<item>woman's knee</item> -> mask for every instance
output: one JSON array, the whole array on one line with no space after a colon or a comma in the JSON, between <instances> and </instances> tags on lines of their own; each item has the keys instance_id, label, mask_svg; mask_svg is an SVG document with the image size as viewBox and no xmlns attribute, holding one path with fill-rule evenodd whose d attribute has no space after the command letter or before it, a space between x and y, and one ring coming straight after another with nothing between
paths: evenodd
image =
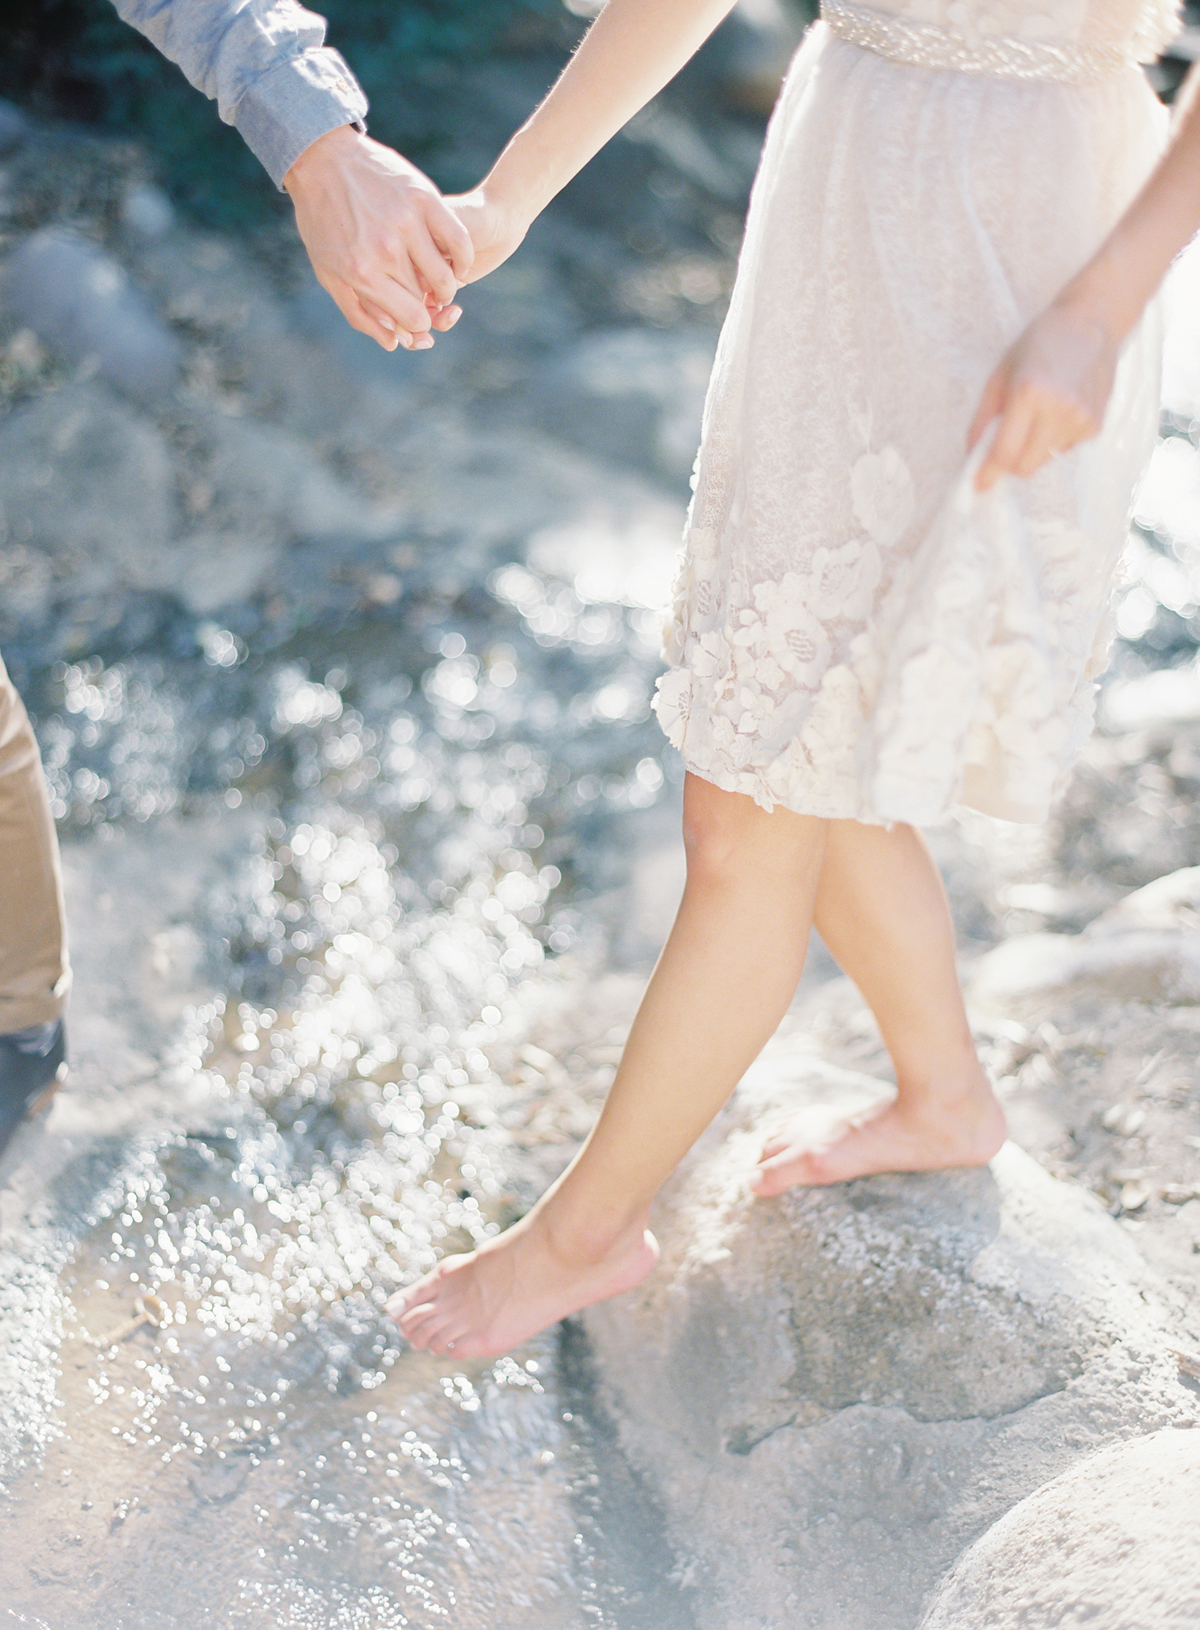
<instances>
[{"instance_id":1,"label":"woman's knee","mask_svg":"<svg viewBox=\"0 0 1200 1630\"><path fill-rule=\"evenodd\" d=\"M826 823L779 808L769 813L744 794L727 792L689 773L684 795L683 832L689 883L718 885L733 883L745 878L779 877L810 864L823 840Z\"/></svg>"}]
</instances>

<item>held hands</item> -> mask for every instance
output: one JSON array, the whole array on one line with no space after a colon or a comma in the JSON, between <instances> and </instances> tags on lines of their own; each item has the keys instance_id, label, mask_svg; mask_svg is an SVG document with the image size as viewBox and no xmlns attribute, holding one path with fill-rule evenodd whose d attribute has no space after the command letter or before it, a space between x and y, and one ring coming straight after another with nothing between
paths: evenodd
<instances>
[{"instance_id":1,"label":"held hands","mask_svg":"<svg viewBox=\"0 0 1200 1630\"><path fill-rule=\"evenodd\" d=\"M430 180L401 156L347 125L318 138L295 162L283 180L295 206L297 226L318 279L351 325L391 352L398 344L412 350L428 349L434 343L429 329L448 330L462 313L452 302L457 287L468 280L473 258L471 236Z\"/></svg>"},{"instance_id":2,"label":"held hands","mask_svg":"<svg viewBox=\"0 0 1200 1630\"><path fill-rule=\"evenodd\" d=\"M445 199L445 204L468 235L474 250L469 272L460 281L470 283L478 280L497 268L520 246L530 222L517 219L514 213L499 202L484 182L470 192Z\"/></svg>"},{"instance_id":3,"label":"held hands","mask_svg":"<svg viewBox=\"0 0 1200 1630\"><path fill-rule=\"evenodd\" d=\"M976 489L985 492L1005 473L1028 477L1052 457L1099 433L1113 385L1120 343L1101 322L1056 301L1027 327L989 379L968 435L968 447L974 448L993 419L999 420L993 440L976 476Z\"/></svg>"}]
</instances>

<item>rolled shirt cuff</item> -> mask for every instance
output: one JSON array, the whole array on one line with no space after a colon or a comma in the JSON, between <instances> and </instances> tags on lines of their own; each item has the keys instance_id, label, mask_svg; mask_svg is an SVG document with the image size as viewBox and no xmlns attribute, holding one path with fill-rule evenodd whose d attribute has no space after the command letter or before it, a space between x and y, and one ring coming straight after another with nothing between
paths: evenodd
<instances>
[{"instance_id":1,"label":"rolled shirt cuff","mask_svg":"<svg viewBox=\"0 0 1200 1630\"><path fill-rule=\"evenodd\" d=\"M311 48L277 65L256 79L238 102L231 121L279 188L295 160L315 141L332 130L351 123L364 130L369 102L340 53L330 47Z\"/></svg>"}]
</instances>

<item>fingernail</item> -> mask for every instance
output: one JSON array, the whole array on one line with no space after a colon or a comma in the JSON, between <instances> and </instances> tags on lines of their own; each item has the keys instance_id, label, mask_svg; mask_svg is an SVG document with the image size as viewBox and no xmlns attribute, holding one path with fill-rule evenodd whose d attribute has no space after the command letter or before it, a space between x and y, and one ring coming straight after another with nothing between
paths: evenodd
<instances>
[{"instance_id":1,"label":"fingernail","mask_svg":"<svg viewBox=\"0 0 1200 1630\"><path fill-rule=\"evenodd\" d=\"M415 339L413 343L412 349L422 351L433 348L434 343L433 339L428 335L424 335L419 338Z\"/></svg>"},{"instance_id":2,"label":"fingernail","mask_svg":"<svg viewBox=\"0 0 1200 1630\"><path fill-rule=\"evenodd\" d=\"M385 317L381 317L377 319L380 327L390 334L396 334L396 325L389 319Z\"/></svg>"},{"instance_id":3,"label":"fingernail","mask_svg":"<svg viewBox=\"0 0 1200 1630\"><path fill-rule=\"evenodd\" d=\"M454 306L450 308L445 314L448 318L448 326L451 327L455 325L462 315L462 308Z\"/></svg>"}]
</instances>

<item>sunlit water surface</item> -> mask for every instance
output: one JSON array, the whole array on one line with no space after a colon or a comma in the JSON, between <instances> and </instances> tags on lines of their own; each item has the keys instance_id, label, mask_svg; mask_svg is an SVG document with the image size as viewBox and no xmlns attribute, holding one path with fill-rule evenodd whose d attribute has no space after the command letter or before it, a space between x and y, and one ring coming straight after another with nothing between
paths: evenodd
<instances>
[{"instance_id":1,"label":"sunlit water surface","mask_svg":"<svg viewBox=\"0 0 1200 1630\"><path fill-rule=\"evenodd\" d=\"M4 1266L10 1349L5 1429L4 1598L20 1620L58 1630L211 1625L685 1625L688 1616L650 1505L629 1477L592 1402L586 1355L578 1336L546 1336L498 1363L451 1366L409 1351L381 1309L385 1296L448 1249L469 1248L513 1219L584 1131L617 1057L621 1017L600 1007L551 1054L558 1012L575 1011L589 958L587 899L618 865L622 820L668 791L647 704L656 668L656 620L637 606L585 602L569 587L514 565L493 573L484 610L473 618L415 612L258 652L227 630L202 626L191 654L58 666L35 695L51 785L71 853L175 821L243 833L192 925L218 995L188 1011L159 1052L157 1086L167 1129L82 1137ZM127 910L148 908L156 887L151 875Z\"/></svg>"}]
</instances>

